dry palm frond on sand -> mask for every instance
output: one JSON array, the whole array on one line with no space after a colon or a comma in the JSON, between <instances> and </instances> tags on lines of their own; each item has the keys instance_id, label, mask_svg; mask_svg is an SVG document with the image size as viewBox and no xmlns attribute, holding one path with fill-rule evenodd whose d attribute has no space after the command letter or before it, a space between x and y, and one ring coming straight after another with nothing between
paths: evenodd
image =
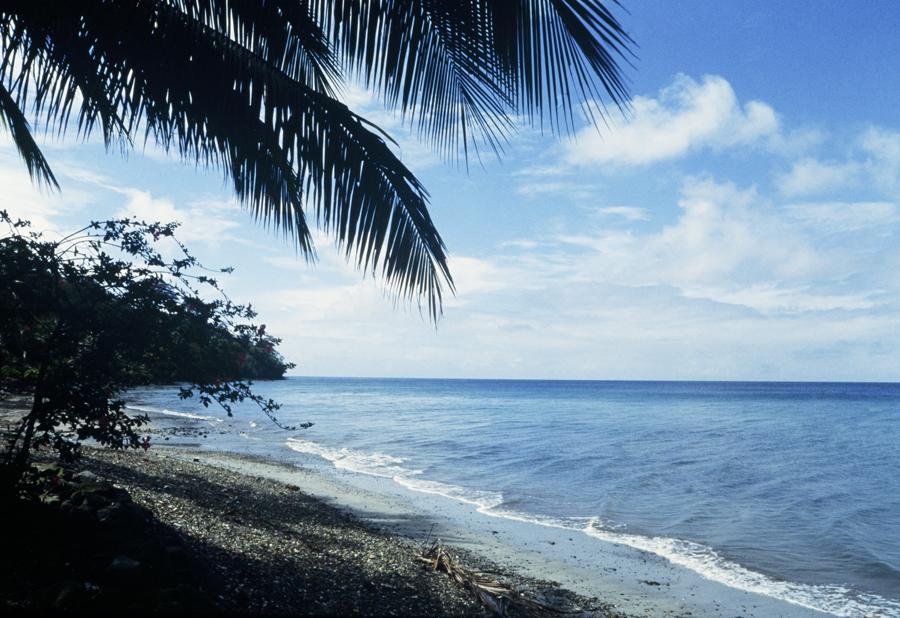
<instances>
[{"instance_id":1,"label":"dry palm frond on sand","mask_svg":"<svg viewBox=\"0 0 900 618\"><path fill-rule=\"evenodd\" d=\"M528 597L511 587L476 571L469 570L459 565L445 547L436 541L431 547L423 552L419 559L435 571L444 571L458 584L470 590L482 603L499 616L507 616L510 609L515 608L523 615L536 618L551 616L558 616L569 613L552 607Z\"/></svg>"}]
</instances>

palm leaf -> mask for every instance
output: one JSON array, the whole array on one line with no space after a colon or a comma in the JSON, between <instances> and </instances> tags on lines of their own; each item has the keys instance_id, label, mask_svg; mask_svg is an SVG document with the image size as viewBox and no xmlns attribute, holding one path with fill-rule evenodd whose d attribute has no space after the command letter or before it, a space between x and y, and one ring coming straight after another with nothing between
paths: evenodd
<instances>
[{"instance_id":1,"label":"palm leaf","mask_svg":"<svg viewBox=\"0 0 900 618\"><path fill-rule=\"evenodd\" d=\"M468 145L485 144L498 153L513 127L512 115L522 115L542 125L546 119L553 130L574 130L576 123L572 112L582 100L592 118L605 114L604 99L624 108L628 103L627 88L618 63L629 59L633 42L603 2L591 0L310 0L313 10L336 45L336 51L353 72L361 75L365 83L383 93L386 103L415 121L421 134L446 153L468 155Z\"/></svg>"},{"instance_id":2,"label":"palm leaf","mask_svg":"<svg viewBox=\"0 0 900 618\"><path fill-rule=\"evenodd\" d=\"M127 134L142 126L145 137L199 164L220 167L233 184L236 193L255 215L291 235L306 256L315 251L303 209L308 206L361 268L380 273L398 294L424 300L432 317L439 315L443 288L452 286L444 246L427 212L427 193L371 127L327 94L327 61L305 61L318 76L304 76L300 63L287 60L287 43L260 42L278 62L239 44L241 27L234 36L215 29L219 19L234 24L232 19L200 11L190 14L169 3L142 2L128 7L101 2L93 13L80 4L68 17L60 10L47 17L39 10L17 15L17 20L41 35L31 55L62 74L71 69L71 63L61 68L49 51L39 49L39 42L51 41L56 54L69 58L89 53L100 87L90 94L114 108ZM36 109L63 107L69 99L68 82L49 80L32 87ZM90 132L94 118L85 116L84 126ZM84 105L101 106L87 96ZM26 99L28 81L19 94Z\"/></svg>"},{"instance_id":3,"label":"palm leaf","mask_svg":"<svg viewBox=\"0 0 900 618\"><path fill-rule=\"evenodd\" d=\"M595 0L523 0L511 2L494 1L495 49L498 61L513 83L517 110L541 122L546 118L554 129L574 129L573 111L579 99L589 104L589 108L604 114L603 99L608 98L619 107L627 107L628 91L618 63L629 59L633 42L622 26L602 2Z\"/></svg>"},{"instance_id":4,"label":"palm leaf","mask_svg":"<svg viewBox=\"0 0 900 618\"><path fill-rule=\"evenodd\" d=\"M573 129L573 111L579 99L591 100L603 114L603 96L622 107L628 95L616 61L626 59L632 41L605 6L596 0L159 0L54 2L49 0L6 0L0 7L2 115L33 176L56 183L30 132L24 109L63 135L73 125L83 138L100 129L107 147L130 144L137 134L194 163L221 169L244 205L258 218L293 238L303 256L315 255L307 215L311 212L359 268L381 275L399 295L424 301L432 318L439 315L443 290L452 288L445 247L427 212L428 192L387 146L387 136L336 100L342 65L377 90L443 152L468 158L470 147L500 152L518 114L557 129Z\"/></svg>"},{"instance_id":5,"label":"palm leaf","mask_svg":"<svg viewBox=\"0 0 900 618\"><path fill-rule=\"evenodd\" d=\"M482 3L468 1L446 2L407 0L310 0L315 12L331 38L336 42L336 50L352 72L361 76L367 86L383 93L386 103L411 119L417 118L418 131L445 153L467 155L469 144L477 148L480 142L497 152L513 126L506 114L510 101L508 91L491 72L495 67L490 58L488 23Z\"/></svg>"},{"instance_id":6,"label":"palm leaf","mask_svg":"<svg viewBox=\"0 0 900 618\"><path fill-rule=\"evenodd\" d=\"M28 122L7 89L0 83L0 119L10 132L12 138L20 155L24 161L29 174L32 179L58 189L59 185L42 152L32 136Z\"/></svg>"}]
</instances>

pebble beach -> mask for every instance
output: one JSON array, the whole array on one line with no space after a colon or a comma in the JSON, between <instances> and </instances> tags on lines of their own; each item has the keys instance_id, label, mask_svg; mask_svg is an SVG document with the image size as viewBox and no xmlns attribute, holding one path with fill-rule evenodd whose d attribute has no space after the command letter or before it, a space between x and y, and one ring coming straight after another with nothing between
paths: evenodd
<instances>
[{"instance_id":1,"label":"pebble beach","mask_svg":"<svg viewBox=\"0 0 900 618\"><path fill-rule=\"evenodd\" d=\"M154 518L154 525L188 558L201 594L149 609L274 614L488 616L492 614L469 591L452 582L444 573L432 571L419 559L425 545L378 530L347 513L303 492L298 486L202 463L165 449L152 449L148 452L120 452L87 448L83 458L72 469L77 480L106 483L126 492L136 508ZM624 616L600 600L581 597L550 582L526 578L491 563L487 558L464 552L453 552L466 567L486 572L537 599L573 613L596 616ZM9 607L24 609L103 609L103 605L66 606L72 595L64 593L71 585L71 577L36 604L6 601ZM137 583L145 558L125 549L104 571L131 569ZM104 575L83 575L83 589L94 592L102 588ZM111 556L120 550L108 548Z\"/></svg>"}]
</instances>

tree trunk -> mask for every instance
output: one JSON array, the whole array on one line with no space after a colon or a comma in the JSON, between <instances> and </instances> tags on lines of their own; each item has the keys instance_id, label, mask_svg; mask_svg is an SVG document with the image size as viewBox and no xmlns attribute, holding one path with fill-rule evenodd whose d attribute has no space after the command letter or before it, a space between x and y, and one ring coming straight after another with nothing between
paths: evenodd
<instances>
[{"instance_id":1,"label":"tree trunk","mask_svg":"<svg viewBox=\"0 0 900 618\"><path fill-rule=\"evenodd\" d=\"M46 360L41 366L37 380L33 397L31 410L23 420L15 436L10 440L9 451L6 456L4 477L3 481L13 487L20 481L27 467L32 442L37 426L37 421L42 417L44 392L43 384L47 368Z\"/></svg>"}]
</instances>

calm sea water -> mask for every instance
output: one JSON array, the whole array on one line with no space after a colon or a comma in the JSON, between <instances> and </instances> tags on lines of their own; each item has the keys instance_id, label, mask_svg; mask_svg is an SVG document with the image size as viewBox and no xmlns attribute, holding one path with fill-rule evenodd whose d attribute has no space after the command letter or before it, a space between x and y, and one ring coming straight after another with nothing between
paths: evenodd
<instances>
[{"instance_id":1,"label":"calm sea water","mask_svg":"<svg viewBox=\"0 0 900 618\"><path fill-rule=\"evenodd\" d=\"M900 384L646 382L331 379L295 378L259 384L259 391L284 403L281 417L284 422L313 421L316 426L304 432L284 433L250 410L241 411L230 424L197 417L196 422L229 429L222 434L254 438L274 453L305 453L341 469L391 478L407 487L477 504L484 510L577 529L587 534L654 552L720 581L846 614L900 615ZM226 417L189 402L178 401L173 388L136 390L131 405L181 419L186 415Z\"/></svg>"}]
</instances>

